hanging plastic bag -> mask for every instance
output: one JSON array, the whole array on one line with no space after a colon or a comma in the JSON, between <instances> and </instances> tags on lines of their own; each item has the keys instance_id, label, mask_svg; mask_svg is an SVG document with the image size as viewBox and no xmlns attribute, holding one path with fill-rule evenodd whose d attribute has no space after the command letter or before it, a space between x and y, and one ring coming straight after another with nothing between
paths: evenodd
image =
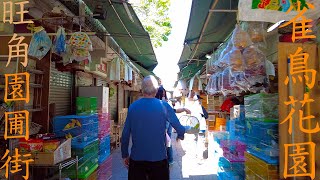
<instances>
[{"instance_id":1,"label":"hanging plastic bag","mask_svg":"<svg viewBox=\"0 0 320 180\"><path fill-rule=\"evenodd\" d=\"M40 60L48 53L52 45L52 41L51 40L47 34L47 33L42 27L38 29L37 30L33 35L30 44L29 43L28 55L36 58Z\"/></svg>"},{"instance_id":2,"label":"hanging plastic bag","mask_svg":"<svg viewBox=\"0 0 320 180\"><path fill-rule=\"evenodd\" d=\"M93 48L92 43L89 37L86 33L82 32L75 32L75 34L74 32L70 38L69 42L72 47L78 49L88 50L89 51L93 51Z\"/></svg>"},{"instance_id":3,"label":"hanging plastic bag","mask_svg":"<svg viewBox=\"0 0 320 180\"><path fill-rule=\"evenodd\" d=\"M228 63L231 68L231 71L232 73L237 72L243 72L245 69L245 63L242 55L241 50L235 47L234 47L225 57Z\"/></svg>"},{"instance_id":4,"label":"hanging plastic bag","mask_svg":"<svg viewBox=\"0 0 320 180\"><path fill-rule=\"evenodd\" d=\"M231 83L231 77L232 79L231 72L231 68L226 68L221 74L222 79L221 80L222 84L221 82L221 91L224 96L225 96L232 93L234 90L234 88Z\"/></svg>"},{"instance_id":5,"label":"hanging plastic bag","mask_svg":"<svg viewBox=\"0 0 320 180\"><path fill-rule=\"evenodd\" d=\"M59 27L54 43L53 49L53 53L54 53L61 56L61 55L65 54L67 50L66 41L66 36L65 29L63 27Z\"/></svg>"},{"instance_id":6,"label":"hanging plastic bag","mask_svg":"<svg viewBox=\"0 0 320 180\"><path fill-rule=\"evenodd\" d=\"M73 33L69 41L69 45L71 46L72 50L73 57L72 58L77 61L81 61L88 60L91 62L91 57L89 51L93 51L93 48L92 43L89 37L86 33L82 32L77 32Z\"/></svg>"},{"instance_id":7,"label":"hanging plastic bag","mask_svg":"<svg viewBox=\"0 0 320 180\"><path fill-rule=\"evenodd\" d=\"M243 52L243 57L245 61L246 65L246 69L250 69L255 68L261 64L261 63L265 61L266 58L262 51L260 51L257 47L252 45L252 46L247 47Z\"/></svg>"},{"instance_id":8,"label":"hanging plastic bag","mask_svg":"<svg viewBox=\"0 0 320 180\"><path fill-rule=\"evenodd\" d=\"M248 33L250 37L250 38L254 45L255 45L259 48L264 49L268 46L267 45L265 37L267 32L266 30L265 23L263 22L248 22Z\"/></svg>"},{"instance_id":9,"label":"hanging plastic bag","mask_svg":"<svg viewBox=\"0 0 320 180\"><path fill-rule=\"evenodd\" d=\"M242 29L239 25L236 25L236 26L233 32L231 40L233 44L233 46L239 49L243 49L253 44L252 43L252 42L248 33Z\"/></svg>"},{"instance_id":10,"label":"hanging plastic bag","mask_svg":"<svg viewBox=\"0 0 320 180\"><path fill-rule=\"evenodd\" d=\"M224 69L227 67L228 67L228 61L226 56L233 48L233 46L232 41L229 41L226 46L220 54L217 64L219 68Z\"/></svg>"},{"instance_id":11,"label":"hanging plastic bag","mask_svg":"<svg viewBox=\"0 0 320 180\"><path fill-rule=\"evenodd\" d=\"M217 93L217 86L216 81L217 75L215 74L213 75L211 75L209 79L208 85L207 85L206 89L208 93L208 94L213 95L216 93Z\"/></svg>"}]
</instances>

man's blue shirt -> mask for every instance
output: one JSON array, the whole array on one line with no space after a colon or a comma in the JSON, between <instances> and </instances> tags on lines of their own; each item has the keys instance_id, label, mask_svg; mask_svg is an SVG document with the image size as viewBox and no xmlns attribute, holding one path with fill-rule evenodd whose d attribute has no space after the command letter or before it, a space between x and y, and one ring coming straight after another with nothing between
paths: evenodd
<instances>
[{"instance_id":1,"label":"man's blue shirt","mask_svg":"<svg viewBox=\"0 0 320 180\"><path fill-rule=\"evenodd\" d=\"M130 134L132 138L132 146L130 156L130 158L136 161L159 161L163 160L167 158L166 147L166 122L168 121L173 127L177 132L180 139L184 138L185 129L180 123L172 107L168 103L155 98L141 98L133 103L129 108L127 117L122 134L121 145L122 157L125 158L129 157L129 151L128 153Z\"/></svg>"}]
</instances>

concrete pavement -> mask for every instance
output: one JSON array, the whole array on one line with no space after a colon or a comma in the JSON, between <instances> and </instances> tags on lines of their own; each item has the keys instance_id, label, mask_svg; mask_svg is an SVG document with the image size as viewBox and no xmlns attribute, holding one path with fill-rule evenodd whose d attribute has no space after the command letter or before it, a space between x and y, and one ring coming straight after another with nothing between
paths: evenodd
<instances>
[{"instance_id":1,"label":"concrete pavement","mask_svg":"<svg viewBox=\"0 0 320 180\"><path fill-rule=\"evenodd\" d=\"M196 154L201 154L198 150L203 147L196 144L194 140L194 135L187 134L184 141L175 142L176 133L173 133L172 141L173 149L173 155L175 163L170 167L170 180L214 180L218 179L216 175L217 173L217 165L218 163L216 159L209 158L202 161L196 158ZM112 166L112 180L123 180L127 179L127 175L128 173L127 169L123 165L121 156L120 147L111 154L113 163ZM205 150L204 155L205 158L209 157L206 155L207 151Z\"/></svg>"}]
</instances>

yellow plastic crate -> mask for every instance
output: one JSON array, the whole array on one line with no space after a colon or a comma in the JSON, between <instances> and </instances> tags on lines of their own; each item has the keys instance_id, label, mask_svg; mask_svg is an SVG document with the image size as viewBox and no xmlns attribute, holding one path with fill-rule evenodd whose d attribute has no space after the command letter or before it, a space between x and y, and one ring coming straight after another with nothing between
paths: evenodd
<instances>
[{"instance_id":1,"label":"yellow plastic crate","mask_svg":"<svg viewBox=\"0 0 320 180\"><path fill-rule=\"evenodd\" d=\"M266 180L279 179L278 175L279 171L278 170L278 166L274 165L268 164L262 160L246 152L245 151L245 156L246 160L245 163L246 177L247 175L246 179L261 179Z\"/></svg>"}]
</instances>

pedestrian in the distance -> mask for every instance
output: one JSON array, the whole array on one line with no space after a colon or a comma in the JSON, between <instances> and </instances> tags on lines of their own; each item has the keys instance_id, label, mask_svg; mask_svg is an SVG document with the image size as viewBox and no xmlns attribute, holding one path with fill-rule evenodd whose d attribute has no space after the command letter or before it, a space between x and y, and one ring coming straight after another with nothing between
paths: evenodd
<instances>
[{"instance_id":1,"label":"pedestrian in the distance","mask_svg":"<svg viewBox=\"0 0 320 180\"><path fill-rule=\"evenodd\" d=\"M166 91L163 86L164 85L159 85L161 86L159 87L155 97L160 100L168 102L166 101L168 101L166 93ZM173 155L173 148L171 144L168 148L167 146L167 154L168 162L170 166L173 164L174 164ZM180 113L185 112L188 114L192 113L191 112L189 109L185 108L180 108L178 109L174 109L175 114L176 113ZM167 132L168 138L172 139L171 138L173 129L171 125L167 122ZM161 84L161 80L160 83Z\"/></svg>"},{"instance_id":2,"label":"pedestrian in the distance","mask_svg":"<svg viewBox=\"0 0 320 180\"><path fill-rule=\"evenodd\" d=\"M128 180L169 180L169 166L167 158L166 143L166 123L169 122L176 130L178 135L177 139L184 139L185 128L180 123L172 107L166 102L155 98L158 88L158 84L156 80L153 76L146 76L142 83L142 89L143 97L129 106L127 117L122 134L121 143L122 141L121 147L122 157L125 164L129 169L128 176ZM128 152L130 136L132 137L132 142L131 153Z\"/></svg>"}]
</instances>

